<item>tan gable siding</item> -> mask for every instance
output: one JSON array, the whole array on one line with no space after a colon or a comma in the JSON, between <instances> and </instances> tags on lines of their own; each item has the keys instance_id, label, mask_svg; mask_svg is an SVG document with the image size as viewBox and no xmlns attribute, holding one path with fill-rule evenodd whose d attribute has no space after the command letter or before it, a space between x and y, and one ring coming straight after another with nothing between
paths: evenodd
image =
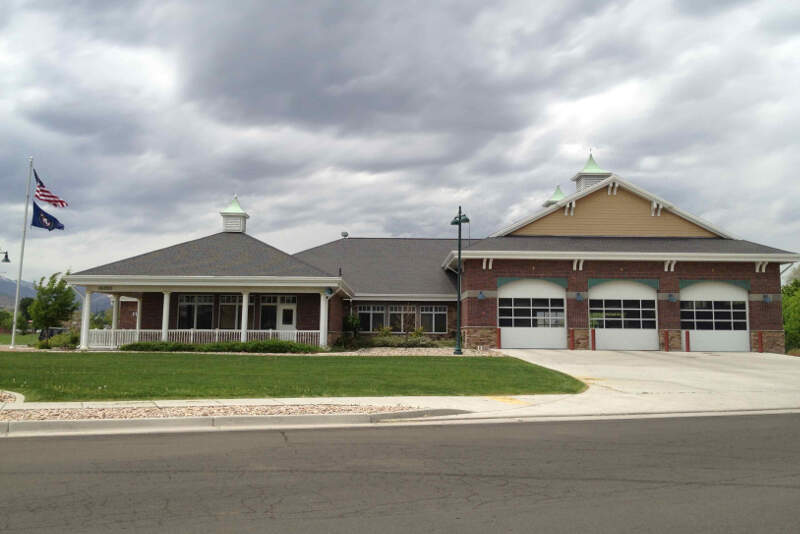
<instances>
[{"instance_id":1,"label":"tan gable siding","mask_svg":"<svg viewBox=\"0 0 800 534\"><path fill-rule=\"evenodd\" d=\"M609 195L605 188L577 200L573 216L565 216L563 208L541 218L515 231L511 235L529 236L546 235L571 236L629 236L652 237L717 237L715 234L663 208L660 216L651 216L651 205L650 201L620 187L615 195Z\"/></svg>"}]
</instances>

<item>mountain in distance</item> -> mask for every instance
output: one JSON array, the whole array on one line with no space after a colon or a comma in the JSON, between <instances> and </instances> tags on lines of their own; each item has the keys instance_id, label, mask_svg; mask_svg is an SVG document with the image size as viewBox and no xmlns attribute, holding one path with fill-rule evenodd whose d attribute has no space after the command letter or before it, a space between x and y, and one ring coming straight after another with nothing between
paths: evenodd
<instances>
[{"instance_id":1,"label":"mountain in distance","mask_svg":"<svg viewBox=\"0 0 800 534\"><path fill-rule=\"evenodd\" d=\"M0 308L4 308L9 310L13 310L16 287L16 281L0 275ZM111 307L110 299L105 295L94 293L91 300L91 311L94 313L108 309ZM32 282L23 280L20 285L20 298L31 297L36 297L36 291ZM77 295L75 300L80 300Z\"/></svg>"}]
</instances>

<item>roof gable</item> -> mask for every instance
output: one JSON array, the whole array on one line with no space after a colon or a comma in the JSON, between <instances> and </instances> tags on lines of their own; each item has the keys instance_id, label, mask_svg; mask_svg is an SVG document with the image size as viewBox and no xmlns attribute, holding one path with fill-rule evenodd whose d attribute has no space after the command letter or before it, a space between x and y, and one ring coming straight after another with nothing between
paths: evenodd
<instances>
[{"instance_id":1,"label":"roof gable","mask_svg":"<svg viewBox=\"0 0 800 534\"><path fill-rule=\"evenodd\" d=\"M712 237L733 238L733 236L696 217L681 210L665 200L634 185L614 174L600 182L567 197L530 217L517 222L491 235L491 237L537 235L576 236L686 237Z\"/></svg>"}]
</instances>

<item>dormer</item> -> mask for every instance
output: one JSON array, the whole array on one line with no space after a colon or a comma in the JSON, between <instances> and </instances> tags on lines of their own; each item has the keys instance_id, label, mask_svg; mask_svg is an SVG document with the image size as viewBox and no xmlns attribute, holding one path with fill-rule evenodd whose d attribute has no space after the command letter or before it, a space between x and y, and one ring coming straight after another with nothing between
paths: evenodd
<instances>
[{"instance_id":1,"label":"dormer","mask_svg":"<svg viewBox=\"0 0 800 534\"><path fill-rule=\"evenodd\" d=\"M246 221L249 217L249 216L240 205L238 200L238 196L234 195L233 199L229 205L225 209L220 212L223 220L223 232L235 232L244 233L246 230Z\"/></svg>"}]
</instances>

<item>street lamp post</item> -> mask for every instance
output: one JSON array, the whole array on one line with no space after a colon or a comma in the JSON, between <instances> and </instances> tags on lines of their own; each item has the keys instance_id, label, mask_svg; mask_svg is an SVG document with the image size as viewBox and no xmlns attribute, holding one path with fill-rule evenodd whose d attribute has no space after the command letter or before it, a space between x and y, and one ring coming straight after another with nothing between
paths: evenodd
<instances>
[{"instance_id":1,"label":"street lamp post","mask_svg":"<svg viewBox=\"0 0 800 534\"><path fill-rule=\"evenodd\" d=\"M462 260L461 256L462 252L462 225L470 222L466 214L463 214L461 206L459 206L458 214L449 224L458 226L458 253L457 276L457 325L455 355L463 355L461 343L461 302Z\"/></svg>"}]
</instances>

